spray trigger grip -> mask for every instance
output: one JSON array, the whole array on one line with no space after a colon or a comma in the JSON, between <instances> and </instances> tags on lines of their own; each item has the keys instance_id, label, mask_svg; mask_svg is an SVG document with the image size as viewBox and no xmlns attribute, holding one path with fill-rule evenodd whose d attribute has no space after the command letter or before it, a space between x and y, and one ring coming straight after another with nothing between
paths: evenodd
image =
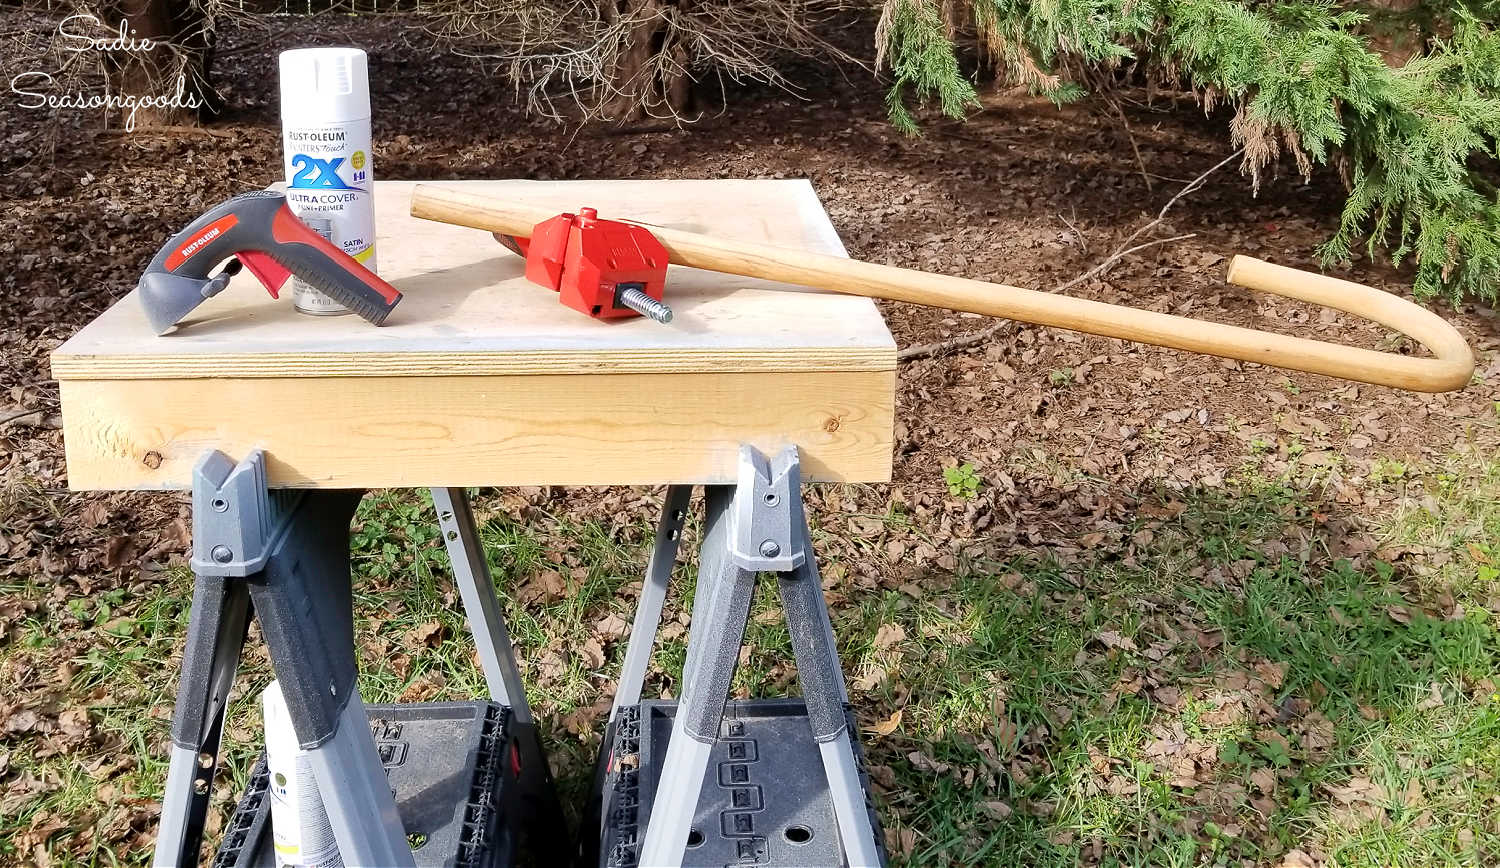
<instances>
[{"instance_id":1,"label":"spray trigger grip","mask_svg":"<svg viewBox=\"0 0 1500 868\"><path fill-rule=\"evenodd\" d=\"M273 299L279 299L279 292L292 273L268 254L260 251L244 250L235 253L236 260L249 270L266 289Z\"/></svg>"}]
</instances>

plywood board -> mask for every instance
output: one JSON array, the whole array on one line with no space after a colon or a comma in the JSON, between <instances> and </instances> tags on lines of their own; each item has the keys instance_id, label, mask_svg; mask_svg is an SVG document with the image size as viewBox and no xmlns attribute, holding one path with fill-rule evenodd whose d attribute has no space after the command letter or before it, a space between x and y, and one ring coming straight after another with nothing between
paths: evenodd
<instances>
[{"instance_id":1,"label":"plywood board","mask_svg":"<svg viewBox=\"0 0 1500 868\"><path fill-rule=\"evenodd\" d=\"M312 317L295 312L289 299L272 300L247 271L238 275L226 291L202 304L173 334L153 335L133 291L54 352L51 369L57 379L224 377L443 375L460 366L469 374L504 374L699 371L885 370L894 367L894 343L871 301L692 269L671 268L667 294L675 319L666 326L640 318L597 322L559 304L555 293L524 280L522 260L480 231L410 217L411 182L380 182L376 191L379 272L406 296L382 328L352 317ZM807 181L718 181L526 182L449 182L499 196L517 196L570 211L584 205L650 222L842 255L842 246Z\"/></svg>"},{"instance_id":2,"label":"plywood board","mask_svg":"<svg viewBox=\"0 0 1500 868\"><path fill-rule=\"evenodd\" d=\"M738 443L800 446L809 480L880 481L890 477L895 345L871 301L674 267L667 293L677 317L667 326L641 319L599 323L561 306L552 292L524 281L521 261L480 232L409 217L410 183L377 184L380 271L407 295L385 328L350 317L311 317L295 313L288 298L273 302L247 273L167 336L153 336L133 295L124 298L53 353L53 374L60 380L70 485L76 489L185 488L201 452L216 447L238 457L251 448L267 449L273 485L328 487L548 484L643 484L730 481ZM572 211L582 205L665 224L838 254L843 250L809 185L801 181L628 181L624 182L458 182Z\"/></svg>"}]
</instances>

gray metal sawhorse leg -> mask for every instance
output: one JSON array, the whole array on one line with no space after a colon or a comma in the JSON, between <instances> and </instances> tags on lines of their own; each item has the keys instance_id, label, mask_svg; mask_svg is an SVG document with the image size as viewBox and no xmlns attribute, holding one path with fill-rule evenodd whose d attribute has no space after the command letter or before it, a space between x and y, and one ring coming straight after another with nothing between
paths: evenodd
<instances>
[{"instance_id":1,"label":"gray metal sawhorse leg","mask_svg":"<svg viewBox=\"0 0 1500 868\"><path fill-rule=\"evenodd\" d=\"M207 453L195 468L193 491L193 565L195 589L172 732L173 745L154 862L159 868L196 866L231 688L251 616L258 619L301 746L308 751L316 781L345 865L409 867L415 863L357 691L348 541L349 524L362 491L269 491L263 453L255 450L238 465L218 451Z\"/></svg>"},{"instance_id":2,"label":"gray metal sawhorse leg","mask_svg":"<svg viewBox=\"0 0 1500 868\"><path fill-rule=\"evenodd\" d=\"M510 708L510 726L519 750L523 773L519 779L522 797L517 803L522 813L521 824L534 855L548 864L561 864L567 856L568 830L537 727L528 704L499 599L465 488L432 488L431 493L444 540L491 699Z\"/></svg>"},{"instance_id":3,"label":"gray metal sawhorse leg","mask_svg":"<svg viewBox=\"0 0 1500 868\"><path fill-rule=\"evenodd\" d=\"M672 572L675 566L692 494L692 485L672 485L667 488L662 513L657 526L653 548L628 639L625 659L596 763L593 786L590 792L590 801L583 813L585 824L592 823L594 827L580 835L580 866L598 865L598 851L594 847L602 840L606 819L603 812L604 790L612 758L608 747L614 743L622 710L639 704Z\"/></svg>"},{"instance_id":4,"label":"gray metal sawhorse leg","mask_svg":"<svg viewBox=\"0 0 1500 868\"><path fill-rule=\"evenodd\" d=\"M800 469L796 449L789 447L770 462L750 447L742 447L736 485L706 487L706 523L680 700L639 855L639 865L649 868L680 867L722 720L759 572L776 572L811 727L823 763L846 862L852 868L876 868L882 861L868 813L845 711L847 696L800 495ZM621 708L638 703L686 508L688 488L671 487L633 628L611 720L613 725Z\"/></svg>"}]
</instances>

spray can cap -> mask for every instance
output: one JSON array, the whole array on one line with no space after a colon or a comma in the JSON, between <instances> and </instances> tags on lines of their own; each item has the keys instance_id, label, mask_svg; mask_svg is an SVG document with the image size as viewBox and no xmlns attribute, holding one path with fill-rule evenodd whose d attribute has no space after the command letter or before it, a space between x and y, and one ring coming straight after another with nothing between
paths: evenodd
<instances>
[{"instance_id":1,"label":"spray can cap","mask_svg":"<svg viewBox=\"0 0 1500 868\"><path fill-rule=\"evenodd\" d=\"M284 51L279 55L281 111L283 125L334 123L367 118L371 116L366 54L362 49L343 47L319 47Z\"/></svg>"}]
</instances>

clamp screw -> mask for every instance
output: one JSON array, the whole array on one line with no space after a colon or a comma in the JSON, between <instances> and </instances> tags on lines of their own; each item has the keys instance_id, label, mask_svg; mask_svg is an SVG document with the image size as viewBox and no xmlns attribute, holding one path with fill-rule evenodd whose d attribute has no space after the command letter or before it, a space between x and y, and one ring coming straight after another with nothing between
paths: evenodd
<instances>
[{"instance_id":1,"label":"clamp screw","mask_svg":"<svg viewBox=\"0 0 1500 868\"><path fill-rule=\"evenodd\" d=\"M217 545L211 551L211 556L214 561L221 564L228 564L233 558L233 553L227 546L221 545Z\"/></svg>"},{"instance_id":2,"label":"clamp screw","mask_svg":"<svg viewBox=\"0 0 1500 868\"><path fill-rule=\"evenodd\" d=\"M669 306L653 298L643 291L634 287L629 287L620 291L617 299L618 303L648 318L663 324L668 323L672 320L673 314Z\"/></svg>"},{"instance_id":3,"label":"clamp screw","mask_svg":"<svg viewBox=\"0 0 1500 868\"><path fill-rule=\"evenodd\" d=\"M775 557L779 555L781 551L780 546L773 540L768 540L763 541L760 547L760 553L765 557Z\"/></svg>"}]
</instances>

